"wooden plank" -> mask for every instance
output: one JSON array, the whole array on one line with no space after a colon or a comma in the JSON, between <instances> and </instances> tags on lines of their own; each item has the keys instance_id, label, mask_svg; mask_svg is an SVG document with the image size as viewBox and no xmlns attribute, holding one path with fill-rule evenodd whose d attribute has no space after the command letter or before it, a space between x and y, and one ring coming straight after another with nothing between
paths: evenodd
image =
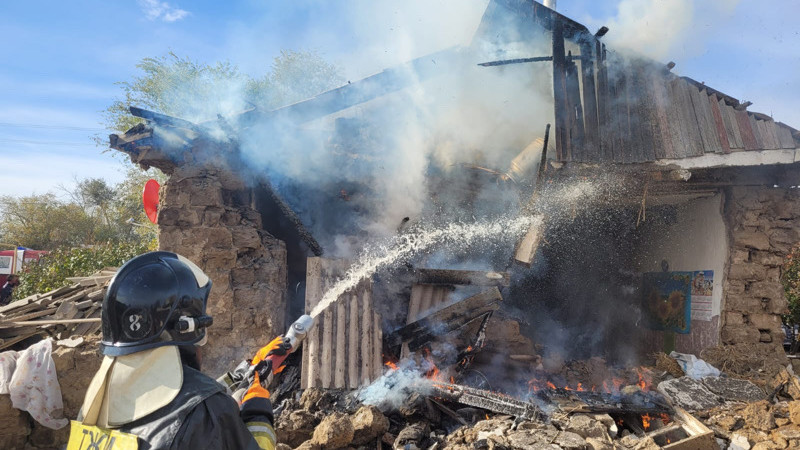
<instances>
[{"instance_id":1,"label":"wooden plank","mask_svg":"<svg viewBox=\"0 0 800 450\"><path fill-rule=\"evenodd\" d=\"M446 307L414 322L406 325L395 331L387 338L390 346L400 345L404 341L417 338L420 333L429 333L431 328L435 327L437 331L446 332L451 325L462 325L470 319L492 310L496 310L502 298L497 287L493 287L488 290Z\"/></svg>"},{"instance_id":2,"label":"wooden plank","mask_svg":"<svg viewBox=\"0 0 800 450\"><path fill-rule=\"evenodd\" d=\"M98 300L102 300L102 299L105 295L107 289L103 288L95 291L90 292L87 296L88 299L97 301Z\"/></svg>"},{"instance_id":3,"label":"wooden plank","mask_svg":"<svg viewBox=\"0 0 800 450\"><path fill-rule=\"evenodd\" d=\"M675 417L680 424L687 437L671 443L666 442L661 448L665 450L715 450L719 448L716 442L714 432L690 414L681 408L675 408ZM651 434L658 434L657 430Z\"/></svg>"},{"instance_id":4,"label":"wooden plank","mask_svg":"<svg viewBox=\"0 0 800 450\"><path fill-rule=\"evenodd\" d=\"M765 121L761 120L754 116L751 116L755 123L755 127L758 131L758 135L760 136L761 150L771 149L771 144L769 141L769 136L765 126L764 127Z\"/></svg>"},{"instance_id":5,"label":"wooden plank","mask_svg":"<svg viewBox=\"0 0 800 450\"><path fill-rule=\"evenodd\" d=\"M721 147L716 132L716 128L713 124L713 119L705 90L699 90L695 87L690 85L689 89L696 118L704 153L717 152L721 152Z\"/></svg>"},{"instance_id":6,"label":"wooden plank","mask_svg":"<svg viewBox=\"0 0 800 450\"><path fill-rule=\"evenodd\" d=\"M584 144L584 159L588 161L602 161L600 145L598 114L597 97L595 86L595 76L594 61L597 57L592 54L592 45L585 40L580 42L581 61L581 78L583 89L583 106L585 139Z\"/></svg>"},{"instance_id":7,"label":"wooden plank","mask_svg":"<svg viewBox=\"0 0 800 450\"><path fill-rule=\"evenodd\" d=\"M85 317L92 319L97 319L93 322L84 322L79 324L73 331L72 335L83 336L88 334L90 330L100 323L101 317L101 307L99 304L89 309Z\"/></svg>"},{"instance_id":8,"label":"wooden plank","mask_svg":"<svg viewBox=\"0 0 800 450\"><path fill-rule=\"evenodd\" d=\"M10 322L18 322L40 317L52 314L56 312L57 308L50 308L45 310L33 312L19 316L17 316L0 321L0 326Z\"/></svg>"},{"instance_id":9,"label":"wooden plank","mask_svg":"<svg viewBox=\"0 0 800 450\"><path fill-rule=\"evenodd\" d=\"M674 155L673 140L668 113L668 104L670 100L668 94L665 77L659 71L651 70L648 74L647 80L648 88L652 96L652 105L654 125L654 132L658 137L657 139L660 145L654 149L654 154L656 158L668 158Z\"/></svg>"},{"instance_id":10,"label":"wooden plank","mask_svg":"<svg viewBox=\"0 0 800 450\"><path fill-rule=\"evenodd\" d=\"M776 125L778 139L780 144L780 148L785 149L791 149L795 148L795 144L791 134L791 129L783 123L779 122Z\"/></svg>"},{"instance_id":11,"label":"wooden plank","mask_svg":"<svg viewBox=\"0 0 800 450\"><path fill-rule=\"evenodd\" d=\"M444 304L449 302L449 297L450 287L438 286L434 289L435 295L433 304L437 310L442 308L439 307Z\"/></svg>"},{"instance_id":12,"label":"wooden plank","mask_svg":"<svg viewBox=\"0 0 800 450\"><path fill-rule=\"evenodd\" d=\"M70 277L66 278L66 280L77 284L84 287L95 286L102 286L109 282L112 276L93 276L89 277Z\"/></svg>"},{"instance_id":13,"label":"wooden plank","mask_svg":"<svg viewBox=\"0 0 800 450\"><path fill-rule=\"evenodd\" d=\"M543 238L545 226L543 216L539 215L533 217L530 225L525 235L519 245L515 254L515 261L516 261L528 267L530 267L534 259L537 250Z\"/></svg>"},{"instance_id":14,"label":"wooden plank","mask_svg":"<svg viewBox=\"0 0 800 450\"><path fill-rule=\"evenodd\" d=\"M563 28L563 23L558 16L554 16L552 35L554 113L555 123L554 131L556 144L556 159L559 161L567 161L571 160L571 144L568 132L569 127L568 116L568 109L566 90L566 58Z\"/></svg>"},{"instance_id":15,"label":"wooden plank","mask_svg":"<svg viewBox=\"0 0 800 450\"><path fill-rule=\"evenodd\" d=\"M375 310L371 303L371 282L367 279L337 299L335 303L320 314L306 341L303 358L303 370L301 374L301 386L316 387L327 389L355 388L368 381L370 375L375 369L375 359L379 360L383 357L371 354L376 347L372 341L374 332L370 324L374 319ZM309 258L307 268L306 309L310 311L324 294L346 271L349 266L347 261L318 258Z\"/></svg>"},{"instance_id":16,"label":"wooden plank","mask_svg":"<svg viewBox=\"0 0 800 450\"><path fill-rule=\"evenodd\" d=\"M735 118L742 138L742 142L745 150L755 150L759 148L758 143L755 137L750 120L750 118L747 112L743 110L735 110Z\"/></svg>"},{"instance_id":17,"label":"wooden plank","mask_svg":"<svg viewBox=\"0 0 800 450\"><path fill-rule=\"evenodd\" d=\"M510 283L510 275L506 272L491 272L459 270L437 269L420 268L415 270L416 276L416 283L421 284L471 285L490 286L508 286Z\"/></svg>"},{"instance_id":18,"label":"wooden plank","mask_svg":"<svg viewBox=\"0 0 800 450\"><path fill-rule=\"evenodd\" d=\"M616 124L616 129L613 162L632 162L632 153L630 147L630 115L627 90L627 80L626 75L623 70L618 70L614 84L614 89L612 93L615 108L612 121Z\"/></svg>"},{"instance_id":19,"label":"wooden plank","mask_svg":"<svg viewBox=\"0 0 800 450\"><path fill-rule=\"evenodd\" d=\"M640 143L636 158L637 162L652 161L658 158L663 158L663 153L660 133L657 128L658 122L654 105L655 103L654 94L650 88L650 83L648 83L648 72L652 69L642 62L636 61L632 66L632 70L634 102L639 132L638 134ZM655 155L658 148L659 156Z\"/></svg>"},{"instance_id":20,"label":"wooden plank","mask_svg":"<svg viewBox=\"0 0 800 450\"><path fill-rule=\"evenodd\" d=\"M424 293L424 287L416 285L412 286L412 290L409 304L409 308L407 316L407 323L415 321L419 315L421 302L422 302L422 296Z\"/></svg>"},{"instance_id":21,"label":"wooden plank","mask_svg":"<svg viewBox=\"0 0 800 450\"><path fill-rule=\"evenodd\" d=\"M678 157L697 156L701 156L704 152L704 146L697 118L692 99L693 93L697 89L682 79L678 79L676 83L677 91L679 98L679 107L681 126L684 133L684 137L685 153Z\"/></svg>"},{"instance_id":22,"label":"wooden plank","mask_svg":"<svg viewBox=\"0 0 800 450\"><path fill-rule=\"evenodd\" d=\"M370 381L373 381L379 378L382 374L382 361L383 349L382 334L381 317L377 311L373 311L373 339L372 356L373 360L372 365L372 370L370 376Z\"/></svg>"},{"instance_id":23,"label":"wooden plank","mask_svg":"<svg viewBox=\"0 0 800 450\"><path fill-rule=\"evenodd\" d=\"M748 113L748 118L755 142L756 144L755 149L759 150L764 149L765 146L763 137L760 130L756 119L753 115Z\"/></svg>"},{"instance_id":24,"label":"wooden plank","mask_svg":"<svg viewBox=\"0 0 800 450\"><path fill-rule=\"evenodd\" d=\"M44 330L34 330L36 331L31 331L9 339L3 341L0 345L0 350L4 350L22 341L38 334L44 333Z\"/></svg>"},{"instance_id":25,"label":"wooden plank","mask_svg":"<svg viewBox=\"0 0 800 450\"><path fill-rule=\"evenodd\" d=\"M333 356L334 351L333 346L334 345L333 322L334 318L331 308L327 308L322 314L322 337L320 347L321 352L320 361L320 377L321 387L328 388L332 386L333 380L333 365L334 361Z\"/></svg>"},{"instance_id":26,"label":"wooden plank","mask_svg":"<svg viewBox=\"0 0 800 450\"><path fill-rule=\"evenodd\" d=\"M585 137L582 106L580 92L579 76L577 66L573 61L568 60L566 67L566 86L568 122L567 124L570 141L570 161L584 161L584 145Z\"/></svg>"},{"instance_id":27,"label":"wooden plank","mask_svg":"<svg viewBox=\"0 0 800 450\"><path fill-rule=\"evenodd\" d=\"M45 306L41 302L41 300L37 300L25 305L19 307L5 315L4 319L11 319L28 313L32 311L42 310Z\"/></svg>"},{"instance_id":28,"label":"wooden plank","mask_svg":"<svg viewBox=\"0 0 800 450\"><path fill-rule=\"evenodd\" d=\"M57 308L55 313L55 317L59 319L70 319L78 317L81 313L76 306L74 302L62 302Z\"/></svg>"},{"instance_id":29,"label":"wooden plank","mask_svg":"<svg viewBox=\"0 0 800 450\"><path fill-rule=\"evenodd\" d=\"M662 123L662 132L664 136L663 140L665 147L665 157L673 159L681 156L684 152L685 146L683 142L678 103L673 92L672 82L664 77L655 76L653 82L656 86L656 97L657 109L664 117L659 119Z\"/></svg>"},{"instance_id":30,"label":"wooden plank","mask_svg":"<svg viewBox=\"0 0 800 450\"><path fill-rule=\"evenodd\" d=\"M719 106L723 119L730 147L732 150L737 149L742 149L744 148L738 124L737 124L735 116L735 109L731 106L727 105L723 99L718 99Z\"/></svg>"},{"instance_id":31,"label":"wooden plank","mask_svg":"<svg viewBox=\"0 0 800 450\"><path fill-rule=\"evenodd\" d=\"M710 94L708 98L710 106L721 148L723 153L730 153L731 150L725 125L719 105L719 100L715 94Z\"/></svg>"},{"instance_id":32,"label":"wooden plank","mask_svg":"<svg viewBox=\"0 0 800 450\"><path fill-rule=\"evenodd\" d=\"M763 122L766 134L768 135L769 149L778 149L782 147L778 138L776 126L775 122L773 120L769 120Z\"/></svg>"},{"instance_id":33,"label":"wooden plank","mask_svg":"<svg viewBox=\"0 0 800 450\"><path fill-rule=\"evenodd\" d=\"M347 365L347 360L346 356L347 350L346 342L347 319L348 317L346 308L349 303L343 298L336 303L336 345L334 349L335 355L334 388L341 389L346 388L345 379L345 372Z\"/></svg>"},{"instance_id":34,"label":"wooden plank","mask_svg":"<svg viewBox=\"0 0 800 450\"><path fill-rule=\"evenodd\" d=\"M319 366L319 353L320 325L318 320L309 331L303 354L301 381L301 388L305 389L319 386L318 378ZM322 259L318 257L311 257L307 259L307 269L305 307L305 313L309 314L319 302L323 296Z\"/></svg>"},{"instance_id":35,"label":"wooden plank","mask_svg":"<svg viewBox=\"0 0 800 450\"><path fill-rule=\"evenodd\" d=\"M373 373L373 359L371 358L372 350L373 331L374 324L371 303L371 296L365 291L361 297L362 301L362 313L360 318L361 324L361 370L360 377L362 386L370 383L370 374Z\"/></svg>"},{"instance_id":36,"label":"wooden plank","mask_svg":"<svg viewBox=\"0 0 800 450\"><path fill-rule=\"evenodd\" d=\"M608 124L611 113L609 109L609 86L607 70L605 59L605 46L598 40L596 44L597 62L598 66L597 75L597 100L599 132L599 143L601 147L601 161L613 161L613 143L612 132Z\"/></svg>"},{"instance_id":37,"label":"wooden plank","mask_svg":"<svg viewBox=\"0 0 800 450\"><path fill-rule=\"evenodd\" d=\"M86 318L41 320L27 321L19 321L7 322L0 324L0 328L28 326L53 325L60 324L69 324L98 323L102 320L99 318Z\"/></svg>"},{"instance_id":38,"label":"wooden plank","mask_svg":"<svg viewBox=\"0 0 800 450\"><path fill-rule=\"evenodd\" d=\"M430 286L425 286L422 292L421 299L420 310L417 317L426 315L426 314L431 307L432 302L433 290Z\"/></svg>"},{"instance_id":39,"label":"wooden plank","mask_svg":"<svg viewBox=\"0 0 800 450\"><path fill-rule=\"evenodd\" d=\"M360 361L358 349L359 345L360 330L359 321L359 301L358 296L350 293L349 298L350 305L349 312L350 317L349 322L348 349L348 389L355 389L360 385L359 380L359 366Z\"/></svg>"}]
</instances>

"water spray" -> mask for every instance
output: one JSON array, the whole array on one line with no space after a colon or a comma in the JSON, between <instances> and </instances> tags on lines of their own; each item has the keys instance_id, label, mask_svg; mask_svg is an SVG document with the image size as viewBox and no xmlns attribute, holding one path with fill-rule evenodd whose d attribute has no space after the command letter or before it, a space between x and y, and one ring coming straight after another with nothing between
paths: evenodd
<instances>
[{"instance_id":1,"label":"water spray","mask_svg":"<svg viewBox=\"0 0 800 450\"><path fill-rule=\"evenodd\" d=\"M315 318L334 302L340 296L357 285L362 280L372 275L379 270L397 261L429 248L438 243L450 243L462 245L468 245L478 240L496 236L510 236L519 235L526 230L531 223L533 217L527 216L521 216L511 219L504 219L488 222L480 222L469 224L453 223L437 228L408 233L399 237L395 245L388 248L379 247L371 251L365 251L358 263L354 264L339 281L334 284L323 296L319 303L310 312L310 317Z\"/></svg>"}]
</instances>

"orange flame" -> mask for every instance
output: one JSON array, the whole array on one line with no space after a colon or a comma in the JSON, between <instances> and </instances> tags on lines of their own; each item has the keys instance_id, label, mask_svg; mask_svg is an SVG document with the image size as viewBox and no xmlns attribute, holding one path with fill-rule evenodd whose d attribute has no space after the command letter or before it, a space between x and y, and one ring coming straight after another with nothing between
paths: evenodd
<instances>
[{"instance_id":1,"label":"orange flame","mask_svg":"<svg viewBox=\"0 0 800 450\"><path fill-rule=\"evenodd\" d=\"M639 388L643 391L647 390L647 386L643 376L641 370L637 369L637 374L639 379L638 383L636 383Z\"/></svg>"},{"instance_id":2,"label":"orange flame","mask_svg":"<svg viewBox=\"0 0 800 450\"><path fill-rule=\"evenodd\" d=\"M649 429L650 427L650 423L652 419L650 415L648 414L644 414L641 416L642 420L642 424L645 431Z\"/></svg>"},{"instance_id":3,"label":"orange flame","mask_svg":"<svg viewBox=\"0 0 800 450\"><path fill-rule=\"evenodd\" d=\"M397 366L394 362L390 361L385 362L385 366L389 368L391 370L397 370L398 367Z\"/></svg>"}]
</instances>

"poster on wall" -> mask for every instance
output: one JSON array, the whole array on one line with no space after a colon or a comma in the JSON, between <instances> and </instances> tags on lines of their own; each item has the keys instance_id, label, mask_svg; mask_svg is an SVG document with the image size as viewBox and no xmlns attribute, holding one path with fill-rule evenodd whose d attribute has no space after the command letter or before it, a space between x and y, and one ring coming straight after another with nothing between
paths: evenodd
<instances>
[{"instance_id":1,"label":"poster on wall","mask_svg":"<svg viewBox=\"0 0 800 450\"><path fill-rule=\"evenodd\" d=\"M693 272L691 292L691 320L711 321L712 317L713 276L713 270L707 270L703 271L697 271Z\"/></svg>"},{"instance_id":2,"label":"poster on wall","mask_svg":"<svg viewBox=\"0 0 800 450\"><path fill-rule=\"evenodd\" d=\"M690 333L690 325L692 297L692 283L695 272L654 272L643 274L642 283L642 308L645 322L650 329L686 334Z\"/></svg>"}]
</instances>

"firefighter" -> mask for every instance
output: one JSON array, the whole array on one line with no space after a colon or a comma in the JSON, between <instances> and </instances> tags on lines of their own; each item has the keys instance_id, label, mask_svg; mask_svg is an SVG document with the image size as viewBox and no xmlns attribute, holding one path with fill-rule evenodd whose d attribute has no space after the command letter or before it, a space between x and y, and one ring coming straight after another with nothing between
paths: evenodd
<instances>
[{"instance_id":1,"label":"firefighter","mask_svg":"<svg viewBox=\"0 0 800 450\"><path fill-rule=\"evenodd\" d=\"M272 408L268 392L262 385L256 374L239 404L228 393L225 386L200 372L198 347L205 343L207 327L212 324L212 318L206 315L206 304L212 283L206 274L188 259L170 252L152 252L133 258L122 266L110 283L103 302L101 354L105 355L98 371L89 386L77 421L73 421L67 450L105 449L114 450L143 449L273 449L275 445ZM253 365L271 353L286 352L280 336L260 350L253 360Z\"/></svg>"}]
</instances>

